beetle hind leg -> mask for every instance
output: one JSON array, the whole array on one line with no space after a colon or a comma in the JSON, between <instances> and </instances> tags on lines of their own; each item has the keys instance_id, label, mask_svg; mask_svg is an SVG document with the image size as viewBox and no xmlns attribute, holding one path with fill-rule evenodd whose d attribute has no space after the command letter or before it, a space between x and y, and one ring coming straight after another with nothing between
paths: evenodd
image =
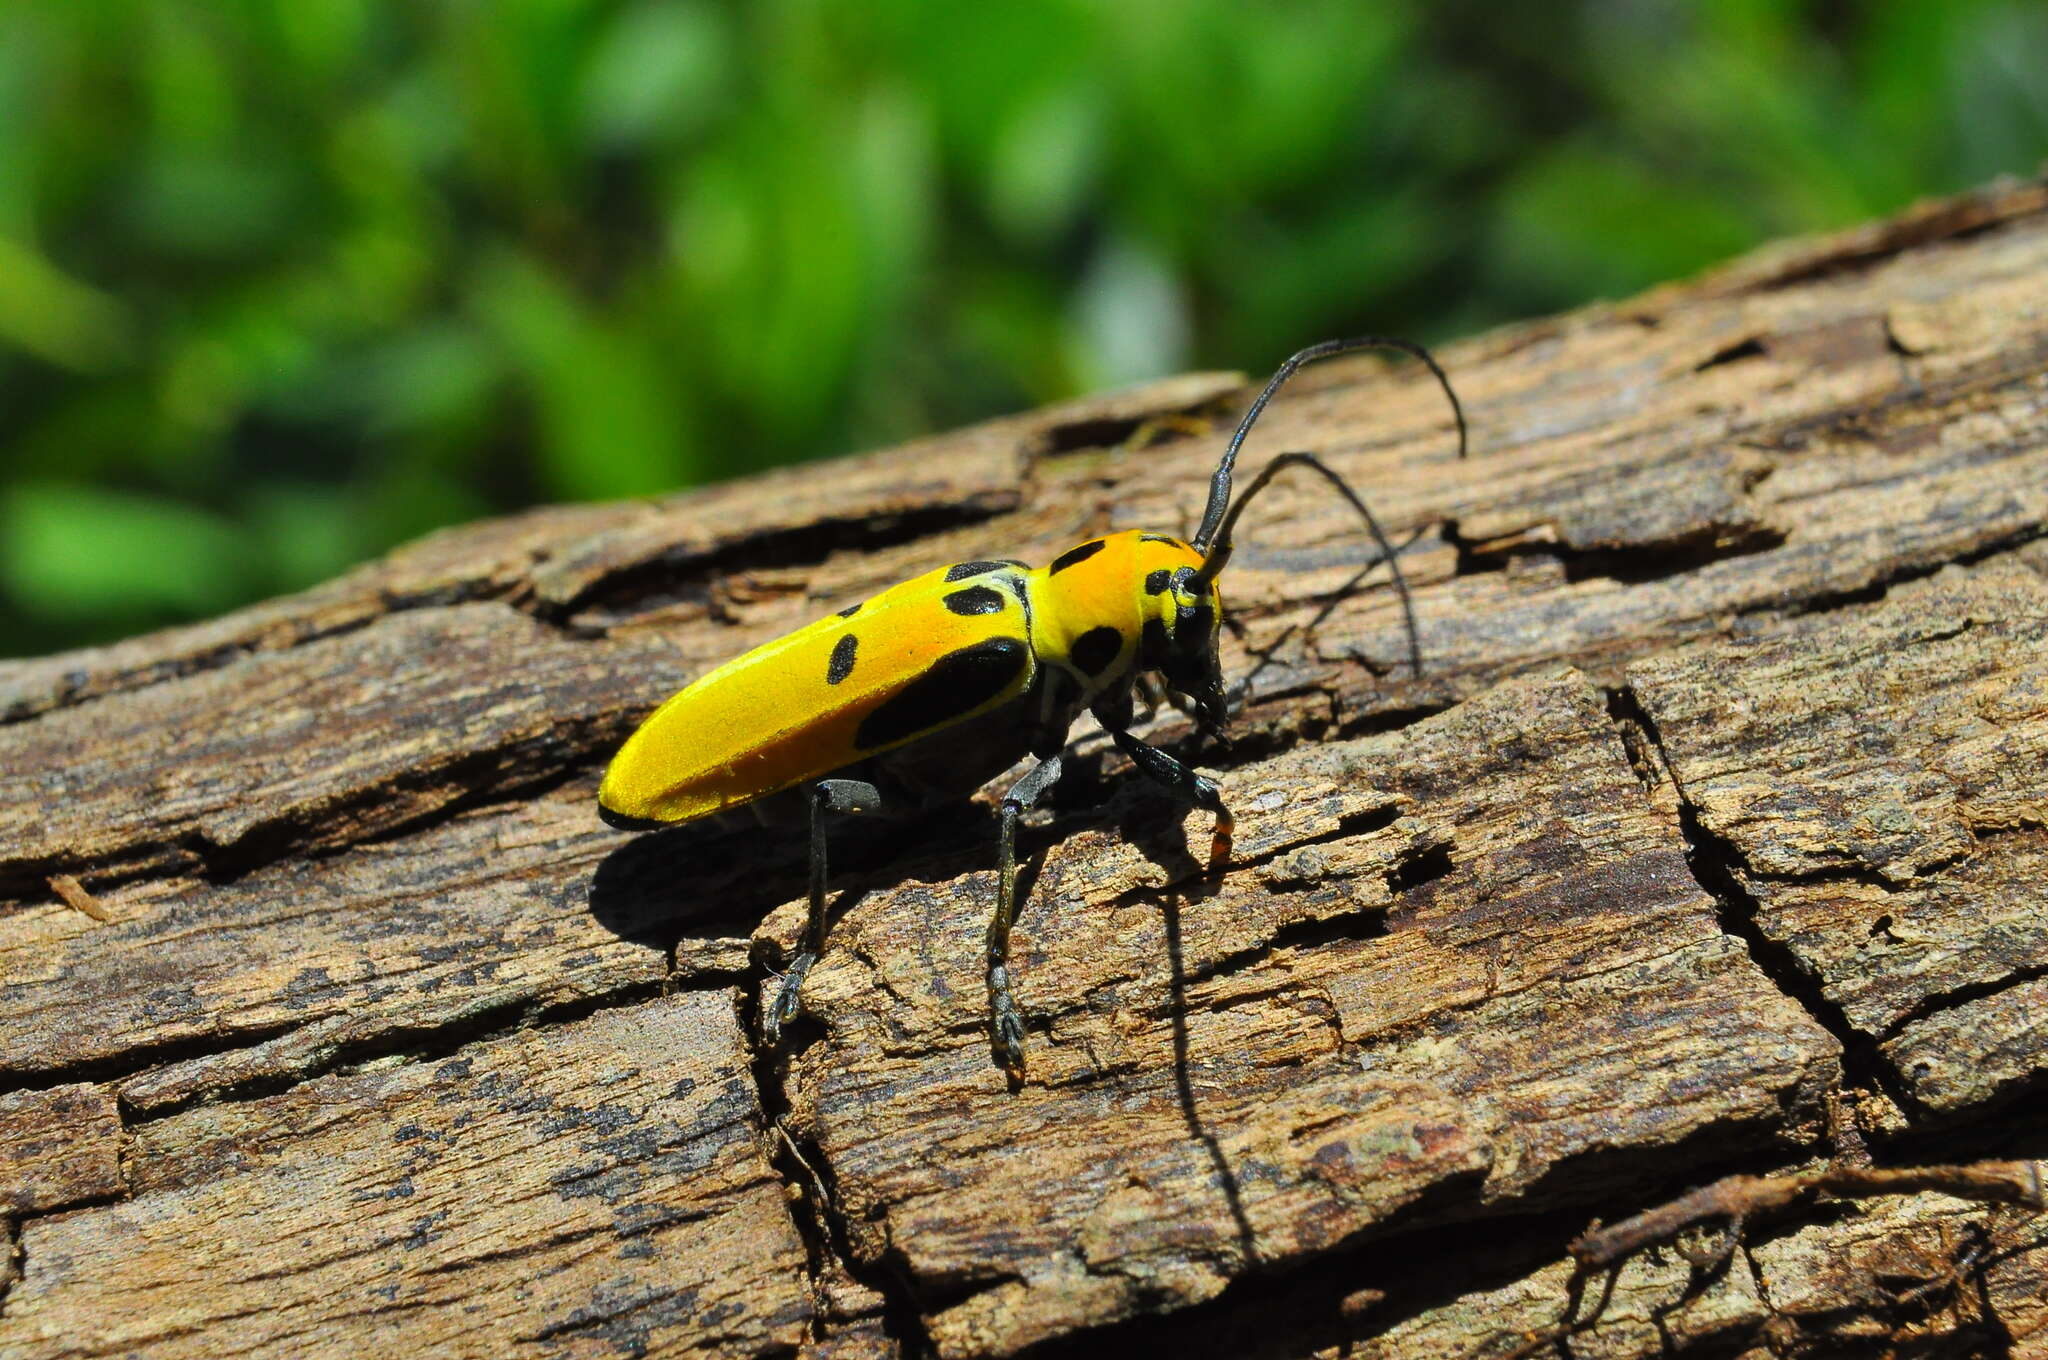
<instances>
[{"instance_id":1,"label":"beetle hind leg","mask_svg":"<svg viewBox=\"0 0 2048 1360\"><path fill-rule=\"evenodd\" d=\"M791 962L776 997L764 1017L764 1035L770 1046L779 1043L782 1027L795 1019L801 1008L799 991L803 981L822 951L826 930L827 855L825 813L855 814L874 811L880 807L880 793L873 784L855 780L827 779L810 786L810 840L808 916L802 945Z\"/></svg>"},{"instance_id":2,"label":"beetle hind leg","mask_svg":"<svg viewBox=\"0 0 2048 1360\"><path fill-rule=\"evenodd\" d=\"M1110 729L1111 738L1144 775L1167 790L1213 815L1214 820L1209 867L1210 872L1220 871L1227 862L1232 849L1235 826L1234 817L1222 799L1220 788L1215 782L1165 752L1149 745L1119 727Z\"/></svg>"},{"instance_id":3,"label":"beetle hind leg","mask_svg":"<svg viewBox=\"0 0 2048 1360\"><path fill-rule=\"evenodd\" d=\"M1016 912L1015 834L1020 817L1042 798L1062 774L1060 757L1053 754L1032 767L1005 795L1000 808L997 879L997 905L987 930L986 951L991 1040L1006 1069L1015 1074L1022 1072L1024 1025L1013 998L1007 961L1009 936Z\"/></svg>"}]
</instances>

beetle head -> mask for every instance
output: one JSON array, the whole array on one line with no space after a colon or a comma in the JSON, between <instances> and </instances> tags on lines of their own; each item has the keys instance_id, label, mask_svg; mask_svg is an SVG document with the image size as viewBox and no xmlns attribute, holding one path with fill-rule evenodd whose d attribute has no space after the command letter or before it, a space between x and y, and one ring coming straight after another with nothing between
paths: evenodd
<instances>
[{"instance_id":1,"label":"beetle head","mask_svg":"<svg viewBox=\"0 0 2048 1360\"><path fill-rule=\"evenodd\" d=\"M1218 731L1227 717L1218 646L1222 606L1215 580L1200 577L1201 557L1194 549L1176 539L1149 536L1144 543L1146 576L1141 667L1161 673L1169 687L1190 699L1202 730Z\"/></svg>"}]
</instances>

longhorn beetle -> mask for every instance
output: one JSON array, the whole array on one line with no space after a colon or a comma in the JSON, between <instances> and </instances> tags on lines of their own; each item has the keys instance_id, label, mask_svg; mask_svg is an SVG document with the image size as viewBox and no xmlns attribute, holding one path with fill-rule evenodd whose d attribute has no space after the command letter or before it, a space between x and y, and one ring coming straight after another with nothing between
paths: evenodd
<instances>
[{"instance_id":1,"label":"longhorn beetle","mask_svg":"<svg viewBox=\"0 0 2048 1360\"><path fill-rule=\"evenodd\" d=\"M1272 396L1304 363L1368 347L1399 350L1424 362L1449 398L1463 458L1467 425L1449 379L1426 349L1405 341L1374 336L1326 341L1296 353L1280 367L1241 419L1212 477L1205 512L1193 541L1131 529L1080 543L1037 570L1007 559L969 561L934 570L755 649L709 672L668 699L629 737L610 764L599 791L599 815L615 828L652 829L750 806L764 821L809 816L809 886L807 931L763 1026L770 1044L799 1010L799 987L823 948L826 925L826 812L916 814L964 797L1028 754L1037 760L1000 801L996 902L985 940L992 1045L1009 1071L1022 1071L1024 1026L1012 994L1007 943L1016 911L1015 834L1020 819L1058 781L1067 731L1085 707L1144 776L1215 817L1210 868L1227 861L1234 824L1216 782L1131 734L1134 686L1153 672L1163 677L1166 695L1208 734L1219 732L1227 714L1217 646L1222 607L1215 581L1231 556L1235 526L1246 507L1281 469L1302 465L1322 475L1363 518L1400 594L1415 670L1421 666L1412 606L1393 548L1363 500L1328 466L1308 452L1281 452L1232 503L1232 474L1239 449Z\"/></svg>"}]
</instances>

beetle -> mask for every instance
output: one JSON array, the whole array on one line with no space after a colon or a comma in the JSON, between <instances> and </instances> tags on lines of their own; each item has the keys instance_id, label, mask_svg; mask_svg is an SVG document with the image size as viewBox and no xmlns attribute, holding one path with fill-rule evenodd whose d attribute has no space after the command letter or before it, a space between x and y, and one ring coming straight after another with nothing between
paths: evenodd
<instances>
[{"instance_id":1,"label":"beetle","mask_svg":"<svg viewBox=\"0 0 2048 1360\"><path fill-rule=\"evenodd\" d=\"M627 739L607 768L598 795L600 817L615 828L645 830L751 809L765 822L809 819L809 894L805 935L762 1026L771 1045L799 1011L801 983L822 952L826 930L826 814L914 815L965 797L1028 755L1036 760L999 803L996 900L985 938L992 1050L1012 1075L1022 1072L1024 1025L1013 995L1007 944L1016 912L1015 836L1019 821L1059 780L1068 728L1086 708L1141 774L1214 816L1210 871L1227 862L1234 822L1215 781L1130 733L1136 687L1157 674L1168 698L1194 718L1201 735L1220 733L1228 711L1217 648L1222 609L1216 579L1232 555L1234 529L1245 508L1281 470L1300 465L1321 474L1363 518L1400 594L1415 670L1422 664L1409 595L1392 547L1366 504L1341 477L1310 452L1279 453L1233 502L1232 477L1238 452L1272 396L1304 363L1362 349L1396 349L1425 363L1451 402L1461 459L1468 441L1463 410L1445 372L1422 346L1378 335L1327 341L1301 350L1281 365L1243 416L1213 473L1204 515L1193 538L1132 529L1087 540L1035 570L1013 559L984 559L941 567L765 644L703 675L665 701Z\"/></svg>"}]
</instances>

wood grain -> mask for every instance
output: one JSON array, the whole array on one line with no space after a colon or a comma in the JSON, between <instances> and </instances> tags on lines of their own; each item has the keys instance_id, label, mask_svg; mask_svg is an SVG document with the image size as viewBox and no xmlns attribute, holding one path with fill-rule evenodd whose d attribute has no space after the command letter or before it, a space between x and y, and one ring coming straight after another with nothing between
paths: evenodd
<instances>
[{"instance_id":1,"label":"wood grain","mask_svg":"<svg viewBox=\"0 0 2048 1360\"><path fill-rule=\"evenodd\" d=\"M1220 876L1196 862L1209 828L1141 786L1099 734L1077 728L1068 778L1024 834L1030 889L1012 952L1031 1047L1014 1087L988 1053L979 954L994 855L987 798L919 826L837 832L834 932L784 1048L761 1047L756 1017L801 924L802 846L763 828L625 836L595 821L594 783L621 734L674 687L742 649L948 560L1047 557L1104 528L1188 529L1247 386L1236 374L1195 374L877 452L648 503L558 508L442 532L305 594L103 649L0 666L0 1352L11 1356L465 1354L1431 1356L2048 1352L2039 1219L1923 1193L1808 1200L1587 1273L1567 1250L1596 1217L1613 1223L1732 1174L2048 1158L2048 803L2048 187L2003 184L1830 238L1784 243L1700 279L1460 342L1441 353L1471 417L1473 457L1456 461L1442 393L1410 367L1366 357L1312 367L1272 405L1245 457L1314 448L1357 483L1402 546L1427 668L1410 674L1399 605L1350 513L1314 484L1282 481L1252 510L1229 574L1225 671L1243 686L1229 747L1195 751L1170 713L1146 730L1216 772L1240 820L1237 856Z\"/></svg>"}]
</instances>

